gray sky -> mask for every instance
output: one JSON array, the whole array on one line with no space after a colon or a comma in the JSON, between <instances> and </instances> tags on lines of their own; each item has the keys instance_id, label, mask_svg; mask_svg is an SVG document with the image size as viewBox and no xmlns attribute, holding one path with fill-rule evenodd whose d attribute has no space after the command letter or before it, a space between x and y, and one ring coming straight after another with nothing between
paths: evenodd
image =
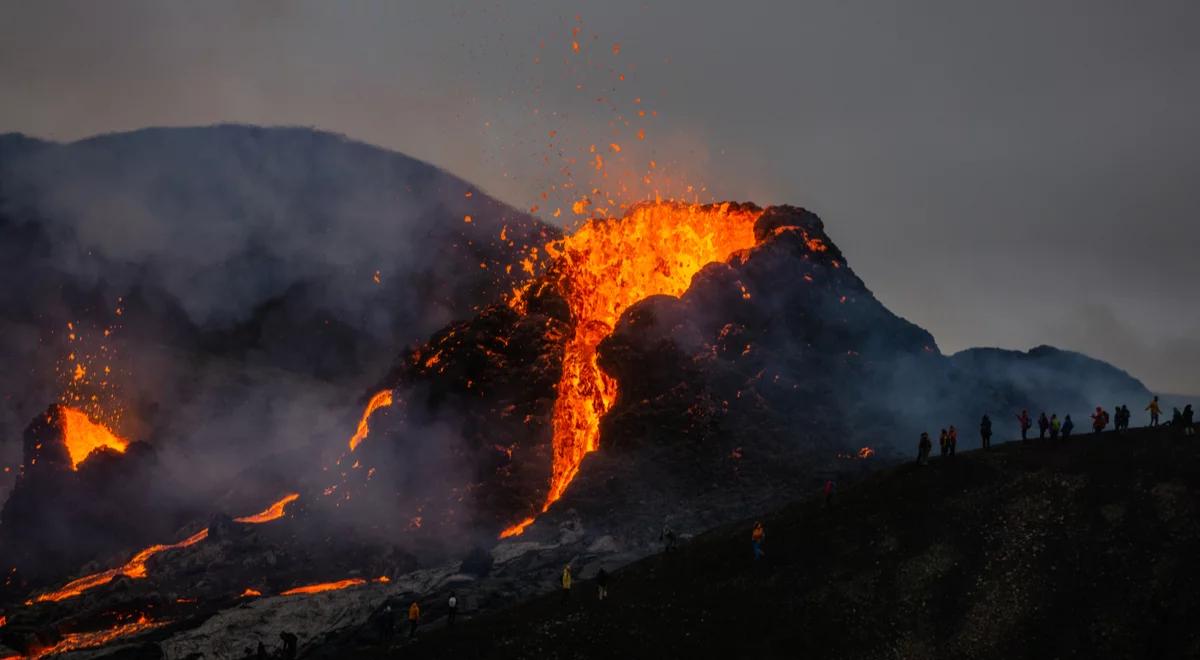
<instances>
[{"instance_id":1,"label":"gray sky","mask_svg":"<svg viewBox=\"0 0 1200 660\"><path fill-rule=\"evenodd\" d=\"M521 3L207 2L0 2L0 129L62 140L153 125L193 125L227 121L315 126L408 153L457 173L520 208L537 206L547 220L584 188L627 189L622 201L654 193L682 195L687 184L708 186L702 197L804 205L819 213L855 269L886 305L933 332L945 352L982 344L1024 349L1044 342L1114 361L1160 391L1200 393L1200 220L1200 3L1190 0L1128 2L1123 0L970 2L965 0L741 2L525 2ZM578 188L562 192L565 164ZM608 161L595 171L591 143Z\"/></svg>"}]
</instances>

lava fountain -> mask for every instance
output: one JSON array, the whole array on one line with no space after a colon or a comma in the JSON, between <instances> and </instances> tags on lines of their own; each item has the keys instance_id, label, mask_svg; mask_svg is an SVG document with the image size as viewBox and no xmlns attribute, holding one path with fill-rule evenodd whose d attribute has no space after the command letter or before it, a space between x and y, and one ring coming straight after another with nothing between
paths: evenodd
<instances>
[{"instance_id":1,"label":"lava fountain","mask_svg":"<svg viewBox=\"0 0 1200 660\"><path fill-rule=\"evenodd\" d=\"M562 372L553 413L553 464L549 489L542 511L558 500L576 475L584 455L598 448L600 420L613 404L618 394L617 382L601 370L597 363L597 348L629 306L652 295L679 296L687 290L694 275L709 263L722 261L756 244L754 226L762 210L728 204L706 205L660 202L636 206L622 218L591 219L573 234L548 244L545 251L555 262L551 278L568 303L575 326L574 334L565 347ZM519 534L534 520L530 517L500 533L502 538ZM515 294L512 305L521 311L528 286Z\"/></svg>"},{"instance_id":2,"label":"lava fountain","mask_svg":"<svg viewBox=\"0 0 1200 660\"><path fill-rule=\"evenodd\" d=\"M95 450L105 448L121 453L125 452L129 442L117 436L107 428L91 420L86 413L74 408L62 406L60 420L64 440L71 460L72 468L77 470L79 465Z\"/></svg>"}]
</instances>

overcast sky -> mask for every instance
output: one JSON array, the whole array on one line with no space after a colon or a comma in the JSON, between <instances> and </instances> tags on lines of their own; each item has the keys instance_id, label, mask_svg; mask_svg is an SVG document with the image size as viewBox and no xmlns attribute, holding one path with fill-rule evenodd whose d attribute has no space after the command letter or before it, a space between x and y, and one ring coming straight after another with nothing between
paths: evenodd
<instances>
[{"instance_id":1,"label":"overcast sky","mask_svg":"<svg viewBox=\"0 0 1200 660\"><path fill-rule=\"evenodd\" d=\"M63 141L146 126L234 122L315 126L407 153L457 173L514 205L548 218L584 188L627 189L623 201L658 192L731 199L804 205L820 214L855 269L887 306L933 332L944 352L980 345L1025 349L1044 342L1106 358L1161 391L1200 393L1200 12L1200 2L1101 0L737 2L436 2L74 3L0 1L0 128ZM603 170L593 168L592 143L608 161Z\"/></svg>"}]
</instances>

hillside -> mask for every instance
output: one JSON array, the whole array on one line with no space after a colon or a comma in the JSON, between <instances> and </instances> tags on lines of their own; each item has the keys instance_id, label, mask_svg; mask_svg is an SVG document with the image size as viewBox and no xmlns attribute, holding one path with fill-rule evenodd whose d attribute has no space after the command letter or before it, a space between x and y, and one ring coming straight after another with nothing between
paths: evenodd
<instances>
[{"instance_id":1,"label":"hillside","mask_svg":"<svg viewBox=\"0 0 1200 660\"><path fill-rule=\"evenodd\" d=\"M379 648L355 649L356 657L461 658L763 657L768 658L1009 658L1016 657L1195 658L1200 651L1200 634L1192 623L1200 612L1200 572L1193 560L1200 548L1196 506L1200 477L1200 447L1168 431L1135 430L1126 434L1081 435L1064 442L1008 443L989 452L973 451L923 467L907 464L875 474L843 489L830 512L817 499L791 504L766 517L768 562L753 564L748 541L752 520L715 529L684 545L675 557L654 556L617 571L610 579L610 600L598 604L594 583L581 580L567 605L554 593L460 625L451 633L433 620L414 643L394 652ZM442 616L441 602L424 604L429 620Z\"/></svg>"}]
</instances>

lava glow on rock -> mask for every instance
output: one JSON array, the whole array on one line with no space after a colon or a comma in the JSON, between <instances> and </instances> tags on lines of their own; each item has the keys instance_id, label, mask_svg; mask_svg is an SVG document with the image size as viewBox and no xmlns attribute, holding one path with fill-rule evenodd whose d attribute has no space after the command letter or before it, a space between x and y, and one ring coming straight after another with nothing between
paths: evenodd
<instances>
[{"instance_id":1,"label":"lava glow on rock","mask_svg":"<svg viewBox=\"0 0 1200 660\"><path fill-rule=\"evenodd\" d=\"M553 415L553 463L550 487L542 511L561 497L578 471L584 455L598 448L600 420L617 398L617 383L597 366L597 348L629 306L652 295L679 296L689 288L692 279L706 264L728 260L734 253L755 246L754 224L761 214L759 209L729 205L702 205L660 202L636 206L621 218L592 219L571 235L546 245L546 254L555 261L553 281L568 303L575 326L574 336L567 342ZM502 538L520 534L534 519L528 518L500 533ZM521 311L528 286L515 294L511 305Z\"/></svg>"},{"instance_id":2,"label":"lava glow on rock","mask_svg":"<svg viewBox=\"0 0 1200 660\"><path fill-rule=\"evenodd\" d=\"M76 469L95 450L105 448L121 453L125 452L129 442L117 436L107 428L92 421L87 414L77 409L63 406L61 410L61 424L64 440L71 459L72 469Z\"/></svg>"},{"instance_id":3,"label":"lava glow on rock","mask_svg":"<svg viewBox=\"0 0 1200 660\"><path fill-rule=\"evenodd\" d=\"M280 596L288 596L319 593L345 589L366 584L366 579L355 578L331 582L327 582L297 587L281 592Z\"/></svg>"}]
</instances>

